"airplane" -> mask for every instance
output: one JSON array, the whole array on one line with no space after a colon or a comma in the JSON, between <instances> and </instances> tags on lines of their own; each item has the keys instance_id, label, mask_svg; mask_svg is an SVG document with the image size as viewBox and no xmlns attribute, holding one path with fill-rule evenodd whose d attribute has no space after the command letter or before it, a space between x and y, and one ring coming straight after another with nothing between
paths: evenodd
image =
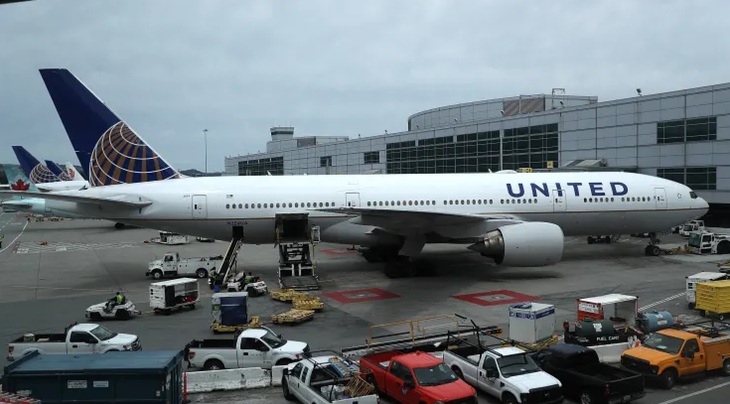
<instances>
[{"instance_id":1,"label":"airplane","mask_svg":"<svg viewBox=\"0 0 730 404\"><path fill-rule=\"evenodd\" d=\"M68 190L76 190L88 185L86 181L72 180L65 181L60 178L47 166L42 164L22 146L12 146L15 153L21 166L32 183L41 191L46 192Z\"/></svg>"},{"instance_id":2,"label":"airplane","mask_svg":"<svg viewBox=\"0 0 730 404\"><path fill-rule=\"evenodd\" d=\"M534 267L552 265L562 260L565 236L654 232L703 216L708 210L707 202L686 186L670 180L629 172L580 172L427 174L270 176L233 176L184 178L67 69L40 69L41 76L83 168L88 175L89 186L86 190L54 192L46 197L54 203L73 205L86 215L185 234L228 241L241 238L248 244L273 244L277 242L277 224L286 221L299 228L320 227L320 241L366 247L363 257L370 262L385 261L385 275L394 278L415 275L414 257L418 256L425 244L436 243L462 244L501 265Z\"/></svg>"}]
</instances>

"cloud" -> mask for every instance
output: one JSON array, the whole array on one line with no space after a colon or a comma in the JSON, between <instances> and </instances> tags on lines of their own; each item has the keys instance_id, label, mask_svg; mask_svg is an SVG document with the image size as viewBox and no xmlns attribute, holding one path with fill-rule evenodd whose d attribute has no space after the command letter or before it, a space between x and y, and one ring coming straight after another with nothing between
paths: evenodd
<instances>
[{"instance_id":1,"label":"cloud","mask_svg":"<svg viewBox=\"0 0 730 404\"><path fill-rule=\"evenodd\" d=\"M293 125L298 135L370 135L406 130L408 116L418 111L448 104L522 94L549 93L553 87L566 88L568 94L597 95L601 101L631 96L637 86L647 94L729 81L727 72L729 41L724 29L730 3L722 1L571 1L551 2L503 1L377 1L359 2L327 1L150 1L146 0L79 2L39 0L1 6L0 23L2 74L0 78L0 134L8 145L0 149L0 161L14 162L10 144L22 144L39 157L62 161L76 159L36 69L44 67L68 67L177 168L203 168L203 129L208 128L209 169L222 170L224 156L264 150L270 125Z\"/></svg>"}]
</instances>

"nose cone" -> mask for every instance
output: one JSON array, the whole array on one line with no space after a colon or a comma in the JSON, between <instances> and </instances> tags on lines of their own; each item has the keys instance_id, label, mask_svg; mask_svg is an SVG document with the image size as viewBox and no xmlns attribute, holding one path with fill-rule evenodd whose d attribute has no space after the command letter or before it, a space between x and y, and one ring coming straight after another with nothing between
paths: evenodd
<instances>
[{"instance_id":1,"label":"nose cone","mask_svg":"<svg viewBox=\"0 0 730 404\"><path fill-rule=\"evenodd\" d=\"M698 207L702 211L702 215L706 214L709 210L709 205L707 201L703 198L699 197L696 199L696 203Z\"/></svg>"}]
</instances>

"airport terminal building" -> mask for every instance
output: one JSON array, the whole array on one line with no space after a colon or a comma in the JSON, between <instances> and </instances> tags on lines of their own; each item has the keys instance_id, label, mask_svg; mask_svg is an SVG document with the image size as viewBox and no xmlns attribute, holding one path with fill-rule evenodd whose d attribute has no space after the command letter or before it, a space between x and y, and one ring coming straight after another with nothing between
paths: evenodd
<instances>
[{"instance_id":1,"label":"airport terminal building","mask_svg":"<svg viewBox=\"0 0 730 404\"><path fill-rule=\"evenodd\" d=\"M712 204L730 204L730 83L726 83L644 96L638 88L636 97L598 103L597 97L565 95L563 89L554 89L551 94L529 95L472 102L435 108L414 114L408 117L408 131L359 138L310 136L297 138L292 127L271 128L272 141L267 142L266 153L225 157L225 175L370 174L413 173L455 173L526 169L539 170L621 170L639 172L675 180L691 187Z\"/></svg>"}]
</instances>

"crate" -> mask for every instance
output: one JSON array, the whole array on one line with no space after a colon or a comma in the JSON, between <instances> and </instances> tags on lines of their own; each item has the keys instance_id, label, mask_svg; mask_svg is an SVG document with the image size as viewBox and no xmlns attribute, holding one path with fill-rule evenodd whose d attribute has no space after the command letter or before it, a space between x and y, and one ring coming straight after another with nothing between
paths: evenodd
<instances>
[{"instance_id":1,"label":"crate","mask_svg":"<svg viewBox=\"0 0 730 404\"><path fill-rule=\"evenodd\" d=\"M272 322L276 324L295 324L310 320L314 317L314 310L302 310L292 309L288 311L283 313L272 315Z\"/></svg>"},{"instance_id":2,"label":"crate","mask_svg":"<svg viewBox=\"0 0 730 404\"><path fill-rule=\"evenodd\" d=\"M298 296L293 298L292 303L294 309L303 310L313 310L318 311L324 309L324 303L320 301L319 297L302 296Z\"/></svg>"},{"instance_id":3,"label":"crate","mask_svg":"<svg viewBox=\"0 0 730 404\"><path fill-rule=\"evenodd\" d=\"M292 289L281 289L270 292L270 295L272 299L281 301L286 302L290 302L297 298L306 298L310 297L308 293L299 292Z\"/></svg>"},{"instance_id":4,"label":"crate","mask_svg":"<svg viewBox=\"0 0 730 404\"><path fill-rule=\"evenodd\" d=\"M701 310L713 313L722 314L730 313L730 280L721 280L723 281L704 282L696 284L696 299L695 308Z\"/></svg>"}]
</instances>

